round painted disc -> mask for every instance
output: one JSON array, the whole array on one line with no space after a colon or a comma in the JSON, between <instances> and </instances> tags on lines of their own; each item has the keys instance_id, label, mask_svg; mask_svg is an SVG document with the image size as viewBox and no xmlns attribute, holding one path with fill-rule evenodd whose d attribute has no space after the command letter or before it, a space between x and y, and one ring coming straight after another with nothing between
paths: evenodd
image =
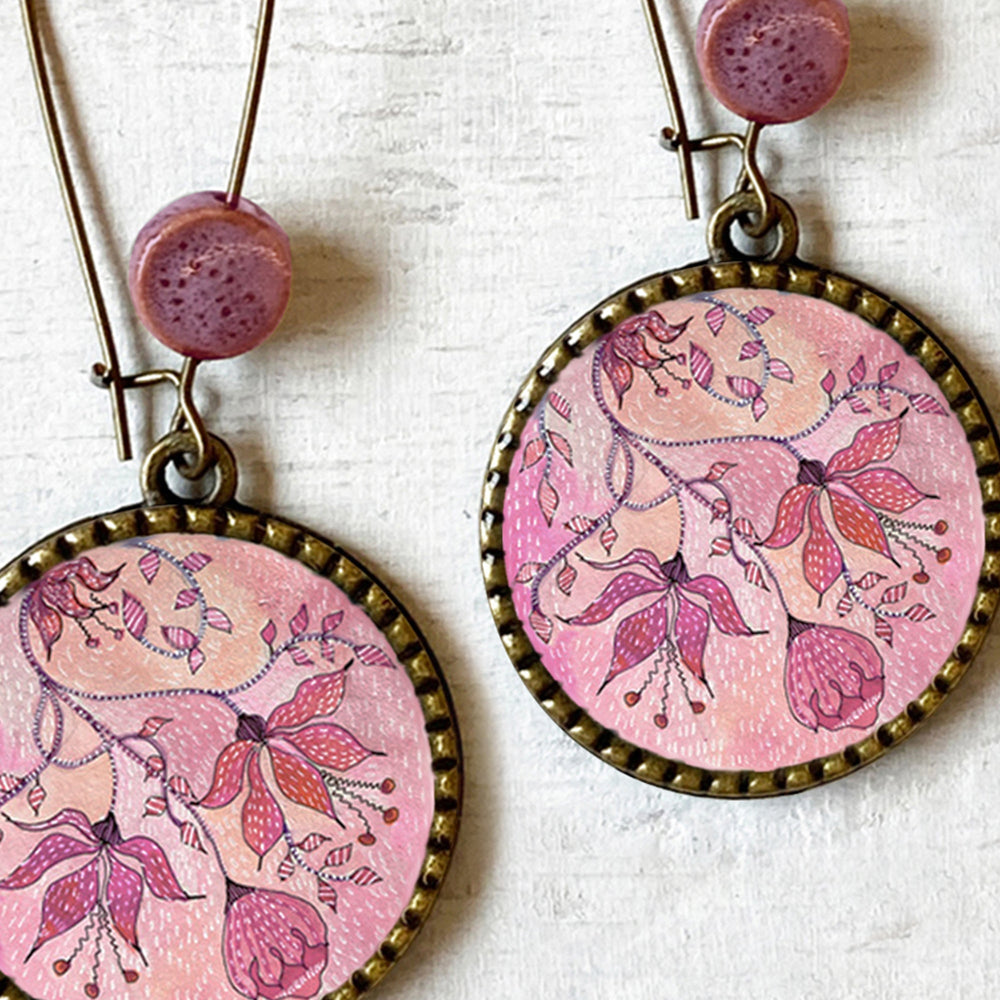
<instances>
[{"instance_id":1,"label":"round painted disc","mask_svg":"<svg viewBox=\"0 0 1000 1000\"><path fill-rule=\"evenodd\" d=\"M976 651L997 597L982 501L997 486L996 441L978 397L938 343L911 318L865 286L805 269L762 265L753 270L761 287L723 287L739 273L730 265L711 265L648 280L619 294L574 326L548 353L507 417L487 484L484 518L486 581L508 652L544 706L574 737L618 766L658 784L721 795L768 794L833 778L880 754L934 709Z\"/></svg>"},{"instance_id":2,"label":"round painted disc","mask_svg":"<svg viewBox=\"0 0 1000 1000\"><path fill-rule=\"evenodd\" d=\"M0 574L0 802L4 819L0 829L0 970L33 998L295 998L355 996L381 978L424 921L448 862L457 827L461 777L457 730L445 685L421 637L403 611L360 565L337 548L285 522L242 509L138 508L81 523L42 543Z\"/></svg>"}]
</instances>

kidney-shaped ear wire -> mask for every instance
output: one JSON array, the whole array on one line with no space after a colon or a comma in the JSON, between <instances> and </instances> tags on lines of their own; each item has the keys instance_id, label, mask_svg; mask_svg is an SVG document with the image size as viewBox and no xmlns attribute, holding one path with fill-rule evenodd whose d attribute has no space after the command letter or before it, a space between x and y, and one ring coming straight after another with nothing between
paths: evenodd
<instances>
[{"instance_id":1,"label":"kidney-shaped ear wire","mask_svg":"<svg viewBox=\"0 0 1000 1000\"><path fill-rule=\"evenodd\" d=\"M130 460L132 452L125 394L128 389L169 383L177 390L178 401L170 433L188 432L193 440L195 453L177 464L182 475L192 480L202 477L218 458L192 395L196 370L201 360L232 356L254 347L273 331L283 314L290 288L290 251L285 233L265 212L241 197L263 85L276 0L260 0L250 74L226 192L203 192L177 200L153 217L137 238L130 270L130 289L139 316L155 337L186 356L180 370L159 369L128 375L121 372L115 340L68 158L46 60L36 0L21 0L21 11L36 88L50 148L104 358L93 367L93 382L110 392L119 459ZM234 253L259 260L250 278L264 293L243 291L243 284L221 267L200 267L201 261L192 258L191 228L212 227L216 236L225 229L227 255ZM217 321L192 325L189 314L206 298L207 283L216 293L229 282L231 303L223 302ZM182 263L170 256L182 242L187 256ZM185 273L171 280L163 275L172 265ZM231 286L243 292L240 302Z\"/></svg>"}]
</instances>

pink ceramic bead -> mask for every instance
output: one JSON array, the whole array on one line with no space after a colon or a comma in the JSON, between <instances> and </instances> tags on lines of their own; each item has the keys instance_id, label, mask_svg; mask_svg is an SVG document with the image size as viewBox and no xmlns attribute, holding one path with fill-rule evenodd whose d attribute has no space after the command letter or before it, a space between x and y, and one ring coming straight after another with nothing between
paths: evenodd
<instances>
[{"instance_id":1,"label":"pink ceramic bead","mask_svg":"<svg viewBox=\"0 0 1000 1000\"><path fill-rule=\"evenodd\" d=\"M700 17L697 34L697 61L706 84L723 105L746 119L763 124L784 123L799 120L819 110L837 93L846 71L850 44L848 12L842 0L709 0Z\"/></svg>"},{"instance_id":2,"label":"pink ceramic bead","mask_svg":"<svg viewBox=\"0 0 1000 1000\"><path fill-rule=\"evenodd\" d=\"M236 356L258 345L276 329L288 302L291 282L291 258L288 237L274 219L251 201L241 198L234 209L227 206L222 192L201 192L185 196L165 206L142 228L133 246L129 269L129 290L140 320L159 341L187 357L206 360Z\"/></svg>"}]
</instances>

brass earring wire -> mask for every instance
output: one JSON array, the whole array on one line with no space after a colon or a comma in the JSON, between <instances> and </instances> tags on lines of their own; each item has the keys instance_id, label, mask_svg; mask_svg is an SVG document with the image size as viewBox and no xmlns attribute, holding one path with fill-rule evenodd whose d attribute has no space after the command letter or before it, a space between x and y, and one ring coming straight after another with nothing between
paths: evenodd
<instances>
[{"instance_id":1,"label":"brass earring wire","mask_svg":"<svg viewBox=\"0 0 1000 1000\"><path fill-rule=\"evenodd\" d=\"M762 128L801 119L832 98L846 70L849 37L846 7L838 0L708 0L698 25L697 57L705 82L719 101L747 120L746 131L691 138L656 6L642 0L673 120L661 141L678 156L687 214L699 216L693 154L730 146L741 150L742 167L733 192L713 211L708 227L709 259L640 279L594 307L552 343L529 374L501 425L488 467L482 503L482 562L488 597L503 644L521 678L549 715L577 742L618 769L655 785L695 794L747 798L799 791L848 774L902 741L933 712L961 678L983 641L997 605L1000 537L990 501L1000 486L997 442L991 418L968 376L934 334L891 298L858 281L810 264L798 257L799 227L791 206L771 191L757 161ZM758 255L736 247L735 228L767 247Z\"/></svg>"},{"instance_id":2,"label":"brass earring wire","mask_svg":"<svg viewBox=\"0 0 1000 1000\"><path fill-rule=\"evenodd\" d=\"M290 243L274 219L241 195L261 93L275 4L260 2L250 81L227 189L184 196L161 209L140 232L132 252L128 286L139 318L154 336L184 358L179 366L123 375L60 126L35 3L22 0L21 11L45 125L104 358L92 378L109 391L120 459L132 456L125 393L167 383L178 393L171 428L144 457L141 503L84 520L46 537L0 571L0 632L8 637L0 699L0 921L6 929L0 956L0 996L174 997L354 997L374 986L397 961L429 914L452 856L461 806L463 754L445 679L417 626L384 586L343 548L281 517L251 509L236 500L236 461L228 445L208 431L193 394L200 364L246 352L270 334L280 321L290 290ZM189 481L211 476L203 496L186 500L166 480L171 465Z\"/></svg>"}]
</instances>

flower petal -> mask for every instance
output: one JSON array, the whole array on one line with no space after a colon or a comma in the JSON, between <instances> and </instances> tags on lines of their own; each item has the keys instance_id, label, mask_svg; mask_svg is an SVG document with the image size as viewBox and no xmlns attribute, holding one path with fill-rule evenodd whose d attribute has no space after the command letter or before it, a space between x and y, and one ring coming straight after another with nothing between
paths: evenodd
<instances>
[{"instance_id":1,"label":"flower petal","mask_svg":"<svg viewBox=\"0 0 1000 1000\"><path fill-rule=\"evenodd\" d=\"M809 535L803 549L803 567L805 578L810 585L821 597L838 578L843 568L843 558L840 550L826 526L822 517L817 499L813 497L810 501L809 510Z\"/></svg>"},{"instance_id":2,"label":"flower petal","mask_svg":"<svg viewBox=\"0 0 1000 1000\"><path fill-rule=\"evenodd\" d=\"M901 416L870 424L859 429L850 445L834 454L827 466L827 475L855 471L872 462L886 460L894 453L899 444L901 429Z\"/></svg>"},{"instance_id":3,"label":"flower petal","mask_svg":"<svg viewBox=\"0 0 1000 1000\"><path fill-rule=\"evenodd\" d=\"M815 491L815 486L803 482L791 488L784 494L779 504L774 527L770 535L763 543L765 547L774 549L786 547L798 538L804 527L805 512L808 501Z\"/></svg>"},{"instance_id":4,"label":"flower petal","mask_svg":"<svg viewBox=\"0 0 1000 1000\"><path fill-rule=\"evenodd\" d=\"M98 849L96 845L90 844L61 833L54 833L42 840L19 866L8 876L0 882L0 889L19 889L35 883L40 877L52 867L72 857L84 854L94 854Z\"/></svg>"},{"instance_id":5,"label":"flower petal","mask_svg":"<svg viewBox=\"0 0 1000 1000\"><path fill-rule=\"evenodd\" d=\"M22 830L41 831L65 825L73 826L89 841L96 847L99 843L92 831L92 826L90 821L84 813L78 810L70 808L65 808L55 815L43 821L29 822L22 822L12 818L8 820Z\"/></svg>"},{"instance_id":6,"label":"flower petal","mask_svg":"<svg viewBox=\"0 0 1000 1000\"><path fill-rule=\"evenodd\" d=\"M113 850L139 860L143 866L146 884L154 895L163 900L187 900L193 898L182 889L163 850L158 844L146 837L135 836L121 843Z\"/></svg>"},{"instance_id":7,"label":"flower petal","mask_svg":"<svg viewBox=\"0 0 1000 1000\"><path fill-rule=\"evenodd\" d=\"M337 711L344 697L346 678L346 668L335 672L319 675L302 682L298 687L292 699L276 707L268 719L266 732L270 733L279 728L293 728L318 717L333 715Z\"/></svg>"},{"instance_id":8,"label":"flower petal","mask_svg":"<svg viewBox=\"0 0 1000 1000\"><path fill-rule=\"evenodd\" d=\"M894 513L904 512L929 496L918 489L902 474L889 468L879 467L858 473L840 480L851 487L862 499L876 508Z\"/></svg>"},{"instance_id":9,"label":"flower petal","mask_svg":"<svg viewBox=\"0 0 1000 1000\"><path fill-rule=\"evenodd\" d=\"M243 787L244 769L247 757L256 745L252 740L237 740L224 748L216 762L212 787L199 803L206 808L216 808L227 805L239 794Z\"/></svg>"},{"instance_id":10,"label":"flower petal","mask_svg":"<svg viewBox=\"0 0 1000 1000\"><path fill-rule=\"evenodd\" d=\"M76 926L97 905L98 891L99 857L95 857L88 864L53 883L47 889L43 898L41 918L35 941L25 961L44 944Z\"/></svg>"},{"instance_id":11,"label":"flower petal","mask_svg":"<svg viewBox=\"0 0 1000 1000\"><path fill-rule=\"evenodd\" d=\"M58 612L51 608L44 602L40 591L34 590L28 599L30 619L38 631L47 655L51 655L52 648L62 633L62 617Z\"/></svg>"},{"instance_id":12,"label":"flower petal","mask_svg":"<svg viewBox=\"0 0 1000 1000\"><path fill-rule=\"evenodd\" d=\"M600 687L599 692L613 679L649 657L666 639L667 618L666 611L666 598L662 597L647 607L624 619L616 629L611 663Z\"/></svg>"},{"instance_id":13,"label":"flower petal","mask_svg":"<svg viewBox=\"0 0 1000 1000\"><path fill-rule=\"evenodd\" d=\"M599 570L612 570L631 565L640 565L646 568L658 579L664 583L668 583L668 578L663 571L660 561L652 551L646 549L638 548L632 550L624 556L614 560L603 562L592 561L585 558L581 560L588 565Z\"/></svg>"},{"instance_id":14,"label":"flower petal","mask_svg":"<svg viewBox=\"0 0 1000 1000\"><path fill-rule=\"evenodd\" d=\"M687 592L697 594L707 599L709 604L709 612L716 627L727 636L746 636L754 634L744 620L727 585L717 578L709 575L703 575L692 579L680 587Z\"/></svg>"},{"instance_id":15,"label":"flower petal","mask_svg":"<svg viewBox=\"0 0 1000 1000\"><path fill-rule=\"evenodd\" d=\"M346 728L330 723L310 725L284 738L290 742L304 755L316 764L325 767L331 767L339 771L345 771L370 757L372 752L363 746Z\"/></svg>"},{"instance_id":16,"label":"flower petal","mask_svg":"<svg viewBox=\"0 0 1000 1000\"><path fill-rule=\"evenodd\" d=\"M611 349L605 349L602 358L602 367L609 379L620 408L625 394L632 385L633 377L633 371L631 365L620 357Z\"/></svg>"},{"instance_id":17,"label":"flower petal","mask_svg":"<svg viewBox=\"0 0 1000 1000\"><path fill-rule=\"evenodd\" d=\"M592 625L606 620L623 604L639 596L665 589L665 584L634 573L626 572L616 577L592 603L579 614L569 620L570 624L579 625Z\"/></svg>"},{"instance_id":18,"label":"flower petal","mask_svg":"<svg viewBox=\"0 0 1000 1000\"><path fill-rule=\"evenodd\" d=\"M279 788L284 795L292 801L337 819L330 797L319 772L312 764L274 746L269 746L274 773Z\"/></svg>"},{"instance_id":19,"label":"flower petal","mask_svg":"<svg viewBox=\"0 0 1000 1000\"><path fill-rule=\"evenodd\" d=\"M110 855L110 872L107 884L106 893L108 912L115 927L127 943L136 951L140 951L136 931L136 925L142 898L142 878L133 870Z\"/></svg>"},{"instance_id":20,"label":"flower petal","mask_svg":"<svg viewBox=\"0 0 1000 1000\"><path fill-rule=\"evenodd\" d=\"M678 594L678 610L675 629L678 651L683 661L694 676L703 681L705 679L703 659L709 628L709 614L697 605Z\"/></svg>"},{"instance_id":21,"label":"flower petal","mask_svg":"<svg viewBox=\"0 0 1000 1000\"><path fill-rule=\"evenodd\" d=\"M646 347L642 334L637 331L619 331L613 335L612 344L617 354L641 368L652 369L659 367L662 363L660 359L650 354Z\"/></svg>"},{"instance_id":22,"label":"flower petal","mask_svg":"<svg viewBox=\"0 0 1000 1000\"><path fill-rule=\"evenodd\" d=\"M254 755L250 761L248 771L250 792L242 809L242 823L244 839L250 848L262 859L275 844L284 831L284 819L276 800L264 782L260 764L260 755Z\"/></svg>"},{"instance_id":23,"label":"flower petal","mask_svg":"<svg viewBox=\"0 0 1000 1000\"><path fill-rule=\"evenodd\" d=\"M89 557L83 556L67 565L72 567L73 572L68 575L74 575L82 581L86 588L92 591L103 591L118 578L123 566L119 566L112 570L106 572L99 570Z\"/></svg>"},{"instance_id":24,"label":"flower petal","mask_svg":"<svg viewBox=\"0 0 1000 1000\"><path fill-rule=\"evenodd\" d=\"M834 520L838 530L849 541L891 558L892 554L888 541L877 515L867 506L858 500L831 488L829 494Z\"/></svg>"}]
</instances>

